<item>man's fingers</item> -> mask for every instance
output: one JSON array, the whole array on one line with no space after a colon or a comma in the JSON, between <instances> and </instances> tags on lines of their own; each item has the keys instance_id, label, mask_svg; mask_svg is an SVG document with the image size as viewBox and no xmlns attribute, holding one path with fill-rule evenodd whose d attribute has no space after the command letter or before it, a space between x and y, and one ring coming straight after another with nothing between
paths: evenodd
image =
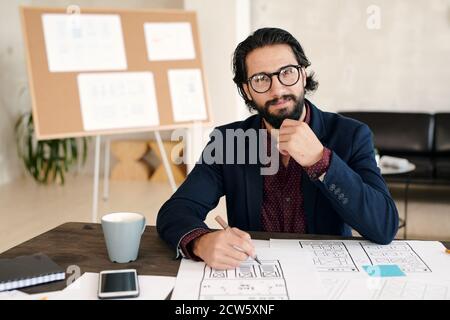
<instances>
[{"instance_id":1,"label":"man's fingers","mask_svg":"<svg viewBox=\"0 0 450 320\"><path fill-rule=\"evenodd\" d=\"M278 145L278 147L281 153L281 151L288 151L290 149L289 146L289 142L280 142Z\"/></svg>"},{"instance_id":2,"label":"man's fingers","mask_svg":"<svg viewBox=\"0 0 450 320\"><path fill-rule=\"evenodd\" d=\"M288 118L283 121L281 126L280 129L281 131L281 128L285 127L298 126L301 122L301 121L290 119L289 120Z\"/></svg>"},{"instance_id":3,"label":"man's fingers","mask_svg":"<svg viewBox=\"0 0 450 320\"><path fill-rule=\"evenodd\" d=\"M288 134L289 135L293 134L298 130L297 126L295 126L281 127L279 131L279 136L286 135Z\"/></svg>"},{"instance_id":4,"label":"man's fingers","mask_svg":"<svg viewBox=\"0 0 450 320\"><path fill-rule=\"evenodd\" d=\"M211 263L213 264L207 264L212 268L218 270L225 270L232 269L234 268L228 265L222 264Z\"/></svg>"},{"instance_id":5,"label":"man's fingers","mask_svg":"<svg viewBox=\"0 0 450 320\"><path fill-rule=\"evenodd\" d=\"M237 250L241 250L247 255L253 257L254 255L254 246L251 241L252 240L246 239L244 239L237 236L235 236L230 238L230 240L229 245L234 246Z\"/></svg>"},{"instance_id":6,"label":"man's fingers","mask_svg":"<svg viewBox=\"0 0 450 320\"><path fill-rule=\"evenodd\" d=\"M218 270L227 270L236 268L237 266L230 265L221 263L216 263L214 262L210 264L206 263L212 268Z\"/></svg>"},{"instance_id":7,"label":"man's fingers","mask_svg":"<svg viewBox=\"0 0 450 320\"><path fill-rule=\"evenodd\" d=\"M211 267L217 269L225 270L226 269L232 269L237 267L241 264L241 260L235 259L227 255L221 255L220 259L216 259L206 263Z\"/></svg>"},{"instance_id":8,"label":"man's fingers","mask_svg":"<svg viewBox=\"0 0 450 320\"><path fill-rule=\"evenodd\" d=\"M291 148L289 145L289 141L285 141L287 142L282 142L278 143L278 148L281 154L285 156L290 155L289 152L289 151Z\"/></svg>"},{"instance_id":9,"label":"man's fingers","mask_svg":"<svg viewBox=\"0 0 450 320\"><path fill-rule=\"evenodd\" d=\"M278 139L278 142L286 142L290 140L292 136L289 134L282 134L284 135L280 135Z\"/></svg>"},{"instance_id":10,"label":"man's fingers","mask_svg":"<svg viewBox=\"0 0 450 320\"><path fill-rule=\"evenodd\" d=\"M228 250L226 250L225 254L234 260L241 262L247 260L248 256L248 255L236 247L231 245Z\"/></svg>"},{"instance_id":11,"label":"man's fingers","mask_svg":"<svg viewBox=\"0 0 450 320\"><path fill-rule=\"evenodd\" d=\"M227 228L225 231L227 245L234 246L240 249L246 253L252 252L254 249L253 243L251 241L251 237L248 233L236 228Z\"/></svg>"},{"instance_id":12,"label":"man's fingers","mask_svg":"<svg viewBox=\"0 0 450 320\"><path fill-rule=\"evenodd\" d=\"M230 229L234 232L234 233L242 238L247 239L251 239L251 237L248 233L237 228L234 227Z\"/></svg>"}]
</instances>

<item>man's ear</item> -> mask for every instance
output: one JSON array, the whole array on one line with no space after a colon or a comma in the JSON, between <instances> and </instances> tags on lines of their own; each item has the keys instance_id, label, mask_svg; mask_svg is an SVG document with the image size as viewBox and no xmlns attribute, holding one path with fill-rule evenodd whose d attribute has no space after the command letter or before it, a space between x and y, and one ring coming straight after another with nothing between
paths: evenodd
<instances>
[{"instance_id":1,"label":"man's ear","mask_svg":"<svg viewBox=\"0 0 450 320\"><path fill-rule=\"evenodd\" d=\"M248 100L253 101L253 98L251 97L249 87L247 83L244 83L243 86L244 91L246 96Z\"/></svg>"},{"instance_id":2,"label":"man's ear","mask_svg":"<svg viewBox=\"0 0 450 320\"><path fill-rule=\"evenodd\" d=\"M306 78L307 80L306 70L303 66L301 69L302 77L303 86L305 89L306 85Z\"/></svg>"}]
</instances>

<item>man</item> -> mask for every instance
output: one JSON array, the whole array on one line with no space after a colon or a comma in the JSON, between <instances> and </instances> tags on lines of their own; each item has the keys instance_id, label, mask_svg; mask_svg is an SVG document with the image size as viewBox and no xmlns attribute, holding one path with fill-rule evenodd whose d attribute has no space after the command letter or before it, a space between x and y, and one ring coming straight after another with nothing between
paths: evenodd
<instances>
[{"instance_id":1,"label":"man","mask_svg":"<svg viewBox=\"0 0 450 320\"><path fill-rule=\"evenodd\" d=\"M304 97L306 92L315 90L318 85L311 74L307 76L306 69L310 64L300 44L289 32L275 28L263 28L254 32L236 48L233 59L234 80L248 107L258 112L244 121L233 123L217 128L226 146L230 142L225 132L232 130L246 132L250 130L268 129L267 144L276 142L279 152L275 151L271 161L280 159L279 169L273 174L262 175L263 163L211 163L199 162L178 190L160 209L157 220L157 228L161 237L185 257L204 261L213 268L223 269L234 268L255 253L248 231L289 232L351 236L351 227L368 239L377 243L386 244L392 241L398 229L398 212L376 164L371 131L365 124L331 113L321 111ZM226 199L229 228L218 231L210 231L204 222L209 211L213 209L224 194ZM251 156L251 146L245 144L245 148L225 147L214 154L228 153L232 150L244 152ZM215 142L216 138L211 140L201 158L205 158L207 148Z\"/></svg>"}]
</instances>

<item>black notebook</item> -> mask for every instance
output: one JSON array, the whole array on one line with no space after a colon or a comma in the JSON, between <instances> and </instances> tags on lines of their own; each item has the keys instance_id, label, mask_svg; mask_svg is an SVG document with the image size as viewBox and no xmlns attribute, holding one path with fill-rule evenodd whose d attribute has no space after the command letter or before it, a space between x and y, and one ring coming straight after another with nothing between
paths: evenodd
<instances>
[{"instance_id":1,"label":"black notebook","mask_svg":"<svg viewBox=\"0 0 450 320\"><path fill-rule=\"evenodd\" d=\"M32 255L22 256L11 259L0 259L0 292L2 291L25 287L65 279L65 271L46 255L41 253Z\"/></svg>"}]
</instances>

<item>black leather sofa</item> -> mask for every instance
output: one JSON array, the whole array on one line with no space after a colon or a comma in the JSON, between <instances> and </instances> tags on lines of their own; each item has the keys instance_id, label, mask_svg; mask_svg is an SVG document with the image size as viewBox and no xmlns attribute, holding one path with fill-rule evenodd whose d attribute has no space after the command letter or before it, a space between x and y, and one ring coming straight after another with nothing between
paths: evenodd
<instances>
[{"instance_id":1,"label":"black leather sofa","mask_svg":"<svg viewBox=\"0 0 450 320\"><path fill-rule=\"evenodd\" d=\"M387 181L403 181L407 178L411 182L441 184L450 184L450 113L437 113L433 114L425 113L421 113L377 112L371 111L369 112L340 112L341 115L355 119L365 123L369 126L373 133L374 137L374 143L380 155L387 155L404 158L415 164L416 168L413 172L403 175L385 176Z\"/></svg>"}]
</instances>

